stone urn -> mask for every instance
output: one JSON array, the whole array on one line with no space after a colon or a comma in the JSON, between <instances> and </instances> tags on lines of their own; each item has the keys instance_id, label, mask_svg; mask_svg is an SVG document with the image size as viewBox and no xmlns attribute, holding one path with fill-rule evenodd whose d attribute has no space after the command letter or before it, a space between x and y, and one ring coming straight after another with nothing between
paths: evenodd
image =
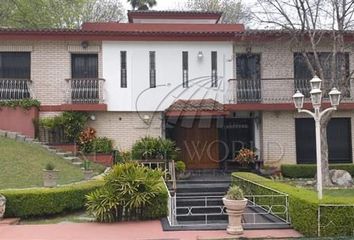
<instances>
[{"instance_id":1,"label":"stone urn","mask_svg":"<svg viewBox=\"0 0 354 240\"><path fill-rule=\"evenodd\" d=\"M239 235L243 233L243 229L241 221L242 217L243 212L244 213L247 203L248 200L244 198L243 200L231 200L224 197L223 200L224 205L226 208L226 212L228 216L228 221L229 221L227 229L227 233L234 235Z\"/></svg>"},{"instance_id":2,"label":"stone urn","mask_svg":"<svg viewBox=\"0 0 354 240\"><path fill-rule=\"evenodd\" d=\"M84 179L86 180L90 180L94 175L94 171L90 169L91 170L83 170L84 175Z\"/></svg>"},{"instance_id":3,"label":"stone urn","mask_svg":"<svg viewBox=\"0 0 354 240\"><path fill-rule=\"evenodd\" d=\"M43 175L44 187L56 187L57 185L57 181L59 173L59 171L57 170L51 170L43 169Z\"/></svg>"},{"instance_id":4,"label":"stone urn","mask_svg":"<svg viewBox=\"0 0 354 240\"><path fill-rule=\"evenodd\" d=\"M2 195L0 195L0 221L4 216L6 208L6 198Z\"/></svg>"}]
</instances>

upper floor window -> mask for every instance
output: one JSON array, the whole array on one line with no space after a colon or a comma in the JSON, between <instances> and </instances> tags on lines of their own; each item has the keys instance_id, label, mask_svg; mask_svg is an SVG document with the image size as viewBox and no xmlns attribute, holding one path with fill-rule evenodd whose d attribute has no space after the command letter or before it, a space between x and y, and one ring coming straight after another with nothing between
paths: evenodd
<instances>
[{"instance_id":1,"label":"upper floor window","mask_svg":"<svg viewBox=\"0 0 354 240\"><path fill-rule=\"evenodd\" d=\"M350 85L349 72L349 54L347 53L337 54L333 67L333 54L330 52L318 52L319 61L320 65L323 71L323 77L324 77L322 86L325 90L325 97L328 90L334 87L340 87L342 92L342 96L349 96L350 91L349 90ZM313 74L307 62L307 60L303 53L294 53L294 70L295 88L299 90L308 97L311 89L309 81L313 78ZM315 74L319 74L320 69L316 63L314 53L306 53L308 59L315 72Z\"/></svg>"},{"instance_id":2,"label":"upper floor window","mask_svg":"<svg viewBox=\"0 0 354 240\"><path fill-rule=\"evenodd\" d=\"M30 53L28 52L0 52L0 78L15 79L30 79L30 70L31 66Z\"/></svg>"},{"instance_id":3,"label":"upper floor window","mask_svg":"<svg viewBox=\"0 0 354 240\"><path fill-rule=\"evenodd\" d=\"M182 75L183 79L183 86L184 88L188 88L189 83L188 80L189 82L188 71L189 68L188 63L188 53L187 51L183 51L182 54L182 65L183 77Z\"/></svg>"},{"instance_id":4,"label":"upper floor window","mask_svg":"<svg viewBox=\"0 0 354 240\"><path fill-rule=\"evenodd\" d=\"M217 66L217 53L216 51L212 51L211 54L211 87L217 87L218 83L218 79Z\"/></svg>"},{"instance_id":5,"label":"upper floor window","mask_svg":"<svg viewBox=\"0 0 354 240\"><path fill-rule=\"evenodd\" d=\"M121 88L127 88L127 53L126 51L122 51L120 52L121 68Z\"/></svg>"},{"instance_id":6,"label":"upper floor window","mask_svg":"<svg viewBox=\"0 0 354 240\"><path fill-rule=\"evenodd\" d=\"M98 55L96 54L72 54L72 78L86 78L90 79L94 78L98 79Z\"/></svg>"},{"instance_id":7,"label":"upper floor window","mask_svg":"<svg viewBox=\"0 0 354 240\"><path fill-rule=\"evenodd\" d=\"M156 52L154 51L150 51L149 54L149 62L150 70L149 74L150 78L150 88L155 88L156 86Z\"/></svg>"}]
</instances>

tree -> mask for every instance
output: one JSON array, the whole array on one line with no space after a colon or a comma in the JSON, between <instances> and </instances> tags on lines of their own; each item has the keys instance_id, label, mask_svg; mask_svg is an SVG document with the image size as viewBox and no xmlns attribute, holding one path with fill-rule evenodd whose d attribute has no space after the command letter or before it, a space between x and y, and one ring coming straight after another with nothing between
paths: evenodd
<instances>
[{"instance_id":1,"label":"tree","mask_svg":"<svg viewBox=\"0 0 354 240\"><path fill-rule=\"evenodd\" d=\"M323 80L325 80L325 95L333 87L339 88L344 96L348 96L349 93L350 79L353 73L346 70L346 52L351 52L351 47L346 40L347 31L353 28L354 1L340 0L295 0L291 1L285 0L257 0L261 9L255 15L261 24L266 24L271 27L280 28L289 35L294 48L298 49L305 61L308 68L314 76L316 74ZM323 117L321 121L321 150L322 166L323 184L327 186L331 185L329 174L327 131L327 126L334 112L331 112ZM325 43L332 50L326 54L320 53Z\"/></svg>"},{"instance_id":2,"label":"tree","mask_svg":"<svg viewBox=\"0 0 354 240\"><path fill-rule=\"evenodd\" d=\"M244 23L251 20L251 11L246 6L242 4L242 0L188 0L188 1L183 8L185 9L201 11L218 11L223 12L223 16L222 21L224 23Z\"/></svg>"},{"instance_id":3,"label":"tree","mask_svg":"<svg viewBox=\"0 0 354 240\"><path fill-rule=\"evenodd\" d=\"M124 17L124 10L123 6L119 0L30 0L4 0L7 4L0 4L0 18L2 27L25 28L79 28L83 22L92 21L121 21ZM1 14L3 11L7 15ZM6 9L12 9L9 11Z\"/></svg>"},{"instance_id":4,"label":"tree","mask_svg":"<svg viewBox=\"0 0 354 240\"><path fill-rule=\"evenodd\" d=\"M157 1L155 0L127 0L131 5L133 10L148 10L157 4Z\"/></svg>"}]
</instances>

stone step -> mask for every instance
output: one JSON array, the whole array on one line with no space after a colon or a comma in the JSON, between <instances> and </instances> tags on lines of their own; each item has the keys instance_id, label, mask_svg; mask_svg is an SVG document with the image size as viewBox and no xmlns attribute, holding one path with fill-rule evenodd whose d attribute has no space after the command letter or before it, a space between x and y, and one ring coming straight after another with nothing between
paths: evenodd
<instances>
[{"instance_id":1,"label":"stone step","mask_svg":"<svg viewBox=\"0 0 354 240\"><path fill-rule=\"evenodd\" d=\"M56 152L56 156L57 155L61 157L71 157L72 155L72 153L70 152Z\"/></svg>"},{"instance_id":2,"label":"stone step","mask_svg":"<svg viewBox=\"0 0 354 240\"><path fill-rule=\"evenodd\" d=\"M26 136L18 134L16 136L16 140L19 141L25 141L26 140Z\"/></svg>"},{"instance_id":3,"label":"stone step","mask_svg":"<svg viewBox=\"0 0 354 240\"><path fill-rule=\"evenodd\" d=\"M68 157L64 157L64 159L72 162L77 161L81 161L81 159L77 157L71 156L66 156Z\"/></svg>"},{"instance_id":4,"label":"stone step","mask_svg":"<svg viewBox=\"0 0 354 240\"><path fill-rule=\"evenodd\" d=\"M72 162L73 165L77 165L78 166L83 164L83 162L81 161L76 161Z\"/></svg>"},{"instance_id":5,"label":"stone step","mask_svg":"<svg viewBox=\"0 0 354 240\"><path fill-rule=\"evenodd\" d=\"M205 223L205 221L223 221L221 220L227 221L228 217L225 213L224 215L210 215L204 216L206 215L192 216L177 216L177 221L189 222L193 224L195 224L195 222L200 221Z\"/></svg>"},{"instance_id":6,"label":"stone step","mask_svg":"<svg viewBox=\"0 0 354 240\"><path fill-rule=\"evenodd\" d=\"M6 136L8 137L6 138L15 139L16 139L17 133L15 132L7 132Z\"/></svg>"}]
</instances>

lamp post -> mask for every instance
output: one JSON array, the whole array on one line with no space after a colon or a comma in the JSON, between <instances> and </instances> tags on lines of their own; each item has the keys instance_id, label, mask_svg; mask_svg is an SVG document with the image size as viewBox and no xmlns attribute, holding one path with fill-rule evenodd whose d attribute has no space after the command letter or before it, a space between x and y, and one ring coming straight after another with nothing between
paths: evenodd
<instances>
[{"instance_id":1,"label":"lamp post","mask_svg":"<svg viewBox=\"0 0 354 240\"><path fill-rule=\"evenodd\" d=\"M315 75L311 81L310 79L311 90L310 92L312 105L314 109L314 112L301 108L303 108L304 99L304 95L298 90L293 96L295 106L299 113L306 113L313 117L315 121L316 152L317 174L317 185L318 199L322 199L323 194L322 181L322 173L321 150L321 140L320 135L321 119L326 113L337 110L337 106L339 105L340 100L341 92L334 88L329 92L330 103L332 107L326 109L321 111L322 94L321 87L322 80Z\"/></svg>"}]
</instances>

